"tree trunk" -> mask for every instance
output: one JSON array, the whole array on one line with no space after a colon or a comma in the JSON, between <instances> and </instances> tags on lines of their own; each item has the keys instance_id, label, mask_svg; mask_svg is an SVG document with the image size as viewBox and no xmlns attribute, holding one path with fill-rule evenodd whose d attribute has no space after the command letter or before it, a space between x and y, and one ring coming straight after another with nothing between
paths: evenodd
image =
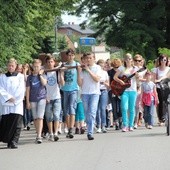
<instances>
[{"instance_id":1,"label":"tree trunk","mask_svg":"<svg viewBox=\"0 0 170 170\"><path fill-rule=\"evenodd\" d=\"M170 50L170 1L168 0L166 0L166 9L165 7L166 13L167 22L166 33L166 42L167 48L169 48Z\"/></svg>"}]
</instances>

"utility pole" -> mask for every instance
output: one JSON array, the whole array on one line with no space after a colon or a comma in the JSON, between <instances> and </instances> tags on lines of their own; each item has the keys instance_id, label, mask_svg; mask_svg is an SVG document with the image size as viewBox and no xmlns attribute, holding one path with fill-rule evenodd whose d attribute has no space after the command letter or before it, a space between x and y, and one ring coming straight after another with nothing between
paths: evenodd
<instances>
[{"instance_id":1,"label":"utility pole","mask_svg":"<svg viewBox=\"0 0 170 170\"><path fill-rule=\"evenodd\" d=\"M55 52L59 51L57 49L57 31L58 27L57 29L57 23L58 17L56 15L55 20Z\"/></svg>"},{"instance_id":2,"label":"utility pole","mask_svg":"<svg viewBox=\"0 0 170 170\"><path fill-rule=\"evenodd\" d=\"M58 23L58 18L56 15L55 20L54 28L55 36L55 50L53 54L53 55L57 60L58 62L60 59L57 43L57 37Z\"/></svg>"}]
</instances>

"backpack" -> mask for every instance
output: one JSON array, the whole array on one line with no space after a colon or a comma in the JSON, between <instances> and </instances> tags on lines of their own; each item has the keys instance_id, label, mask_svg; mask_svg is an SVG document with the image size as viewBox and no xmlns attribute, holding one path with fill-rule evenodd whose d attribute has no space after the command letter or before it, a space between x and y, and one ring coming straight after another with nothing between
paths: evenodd
<instances>
[{"instance_id":1,"label":"backpack","mask_svg":"<svg viewBox=\"0 0 170 170\"><path fill-rule=\"evenodd\" d=\"M167 78L163 80L159 83L160 85L161 90L161 94L162 96L164 101L167 102L167 101L170 96L170 78Z\"/></svg>"}]
</instances>

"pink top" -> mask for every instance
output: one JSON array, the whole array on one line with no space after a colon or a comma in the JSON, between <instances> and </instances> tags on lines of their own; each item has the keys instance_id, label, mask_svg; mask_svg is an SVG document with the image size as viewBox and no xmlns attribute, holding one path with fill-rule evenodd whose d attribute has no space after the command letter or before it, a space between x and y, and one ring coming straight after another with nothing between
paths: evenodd
<instances>
[{"instance_id":1,"label":"pink top","mask_svg":"<svg viewBox=\"0 0 170 170\"><path fill-rule=\"evenodd\" d=\"M153 92L149 93L147 93L143 92L142 99L143 104L147 106L150 106L152 101L152 95L154 98L154 104L157 105L158 103L157 97L156 96Z\"/></svg>"}]
</instances>

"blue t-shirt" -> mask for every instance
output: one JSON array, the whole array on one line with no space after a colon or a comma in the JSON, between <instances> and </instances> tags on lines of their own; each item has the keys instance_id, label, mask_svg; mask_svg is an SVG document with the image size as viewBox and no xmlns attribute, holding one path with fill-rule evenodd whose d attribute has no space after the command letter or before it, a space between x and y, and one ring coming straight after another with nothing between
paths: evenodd
<instances>
[{"instance_id":1,"label":"blue t-shirt","mask_svg":"<svg viewBox=\"0 0 170 170\"><path fill-rule=\"evenodd\" d=\"M32 102L37 102L41 100L42 99L46 99L46 87L41 84L40 77L37 75L29 75L27 78L26 87L30 87L30 96L29 101Z\"/></svg>"},{"instance_id":2,"label":"blue t-shirt","mask_svg":"<svg viewBox=\"0 0 170 170\"><path fill-rule=\"evenodd\" d=\"M69 69L64 72L64 75L65 85L61 87L61 90L66 91L73 91L78 90L77 75L77 69L75 68L71 68L73 69ZM66 64L66 66L75 66L80 64L74 61L70 64Z\"/></svg>"}]
</instances>

